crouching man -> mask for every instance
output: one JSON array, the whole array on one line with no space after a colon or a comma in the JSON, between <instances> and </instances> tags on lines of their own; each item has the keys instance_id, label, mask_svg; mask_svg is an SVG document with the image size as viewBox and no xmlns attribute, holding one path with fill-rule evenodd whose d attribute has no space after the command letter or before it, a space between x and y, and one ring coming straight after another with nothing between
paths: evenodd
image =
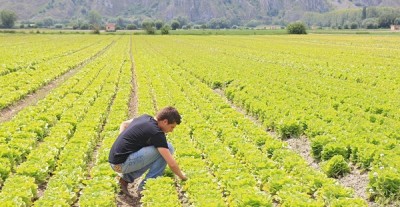
<instances>
[{"instance_id":1,"label":"crouching man","mask_svg":"<svg viewBox=\"0 0 400 207\"><path fill-rule=\"evenodd\" d=\"M133 182L148 170L149 170L145 178L140 184L138 188L139 194L143 189L144 183L149 178L155 178L162 175L167 164L178 177L183 180L187 179L180 169L172 155L174 151L173 147L166 139L166 133L172 132L175 127L181 123L181 117L177 110L173 107L166 107L159 111L155 117L148 115L143 115L133 119L123 122L120 127L120 134L114 143L109 154L109 162L113 170L118 173L122 192L128 196L132 197L127 188L128 184Z\"/></svg>"}]
</instances>

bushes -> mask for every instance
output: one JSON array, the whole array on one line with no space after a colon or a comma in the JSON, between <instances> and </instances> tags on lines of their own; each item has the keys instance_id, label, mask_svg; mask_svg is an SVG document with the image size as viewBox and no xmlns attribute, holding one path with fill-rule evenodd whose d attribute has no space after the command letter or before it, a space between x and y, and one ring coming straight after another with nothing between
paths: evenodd
<instances>
[{"instance_id":1,"label":"bushes","mask_svg":"<svg viewBox=\"0 0 400 207\"><path fill-rule=\"evenodd\" d=\"M169 30L171 29L169 25L164 25L161 29L161 33L162 35L166 35L169 34Z\"/></svg>"},{"instance_id":2,"label":"bushes","mask_svg":"<svg viewBox=\"0 0 400 207\"><path fill-rule=\"evenodd\" d=\"M289 24L287 28L289 34L307 34L306 27L304 24L305 23L299 22L294 22L296 23Z\"/></svg>"}]
</instances>

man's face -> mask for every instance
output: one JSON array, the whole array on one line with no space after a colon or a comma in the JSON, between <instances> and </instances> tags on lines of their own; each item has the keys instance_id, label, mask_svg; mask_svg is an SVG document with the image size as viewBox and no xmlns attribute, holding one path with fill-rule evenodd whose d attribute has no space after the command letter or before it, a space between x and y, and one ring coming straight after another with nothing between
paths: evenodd
<instances>
[{"instance_id":1,"label":"man's face","mask_svg":"<svg viewBox=\"0 0 400 207\"><path fill-rule=\"evenodd\" d=\"M161 121L160 121L158 125L159 125L159 126L162 130L164 133L168 133L173 131L177 124L176 123L168 124L168 120L166 119Z\"/></svg>"}]
</instances>

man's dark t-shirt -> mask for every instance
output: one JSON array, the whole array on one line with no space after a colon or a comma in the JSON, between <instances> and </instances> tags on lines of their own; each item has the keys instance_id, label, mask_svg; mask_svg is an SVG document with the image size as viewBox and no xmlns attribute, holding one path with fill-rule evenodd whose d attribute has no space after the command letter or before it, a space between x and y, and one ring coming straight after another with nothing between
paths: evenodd
<instances>
[{"instance_id":1,"label":"man's dark t-shirt","mask_svg":"<svg viewBox=\"0 0 400 207\"><path fill-rule=\"evenodd\" d=\"M110 151L109 158L109 162L113 164L120 164L126 161L126 160L130 154L139 151L141 148L152 145L157 148L159 147L168 148L165 133L158 127L157 122L154 118L148 115L142 115L131 122L127 129L122 132L114 143Z\"/></svg>"}]
</instances>

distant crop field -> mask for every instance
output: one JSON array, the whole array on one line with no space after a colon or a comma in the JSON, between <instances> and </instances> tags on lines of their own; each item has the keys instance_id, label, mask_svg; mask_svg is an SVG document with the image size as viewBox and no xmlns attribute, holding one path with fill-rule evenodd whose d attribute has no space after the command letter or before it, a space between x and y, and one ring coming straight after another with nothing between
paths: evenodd
<instances>
[{"instance_id":1,"label":"distant crop field","mask_svg":"<svg viewBox=\"0 0 400 207\"><path fill-rule=\"evenodd\" d=\"M68 35L0 34L0 106L2 118L0 124L0 204L7 206L126 206L133 205L154 206L397 206L400 200L400 36L316 34L296 36L290 35L176 35L169 36L129 35ZM176 106L184 120L167 138L175 147L177 161L189 179L184 182L175 179L168 170L164 177L147 181L142 199L133 202L120 197L115 173L108 165L108 152L118 134L120 122L144 113L152 115L159 109L168 105ZM24 105L31 98L32 104Z\"/></svg>"}]
</instances>

